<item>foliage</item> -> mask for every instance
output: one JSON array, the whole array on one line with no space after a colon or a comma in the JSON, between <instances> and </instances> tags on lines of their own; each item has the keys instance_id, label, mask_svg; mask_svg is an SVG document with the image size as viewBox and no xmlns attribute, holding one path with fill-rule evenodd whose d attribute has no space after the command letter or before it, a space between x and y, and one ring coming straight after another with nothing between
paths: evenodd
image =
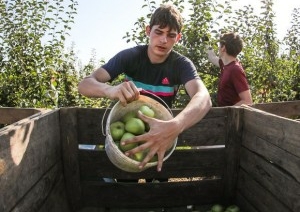
<instances>
[{"instance_id":1,"label":"foliage","mask_svg":"<svg viewBox=\"0 0 300 212\"><path fill-rule=\"evenodd\" d=\"M230 0L219 3L221 1L209 0L190 0L186 1L175 1L175 3L183 12L188 6L190 12L185 21L185 25L183 31L183 36L180 42L174 49L189 57L195 64L201 77L210 91L214 105L216 105L216 99L217 85L219 70L207 61L206 50L206 45L211 45L217 53L217 42L220 34L226 31L236 31L243 37L245 44L244 50L239 58L245 69L251 87L254 103L283 101L299 99L299 90L300 86L299 73L299 56L300 50L299 33L300 27L299 20L299 9L294 9L292 16L292 27L287 34L284 41L279 41L276 36L276 29L274 25L274 19L275 15L272 9L273 5L273 0L262 0L261 12L258 16L251 5L235 10L231 6L235 0ZM137 44L148 43L143 33L151 13L145 17L138 18L134 28L131 33L127 32L124 38L128 42L134 42ZM177 101L175 105L180 108L187 102L187 98L183 88L179 92ZM155 9L155 1L143 0L147 3L141 7L149 7L150 12ZM285 52L279 50L282 45L286 46ZM162 4L168 1L161 0Z\"/></svg>"},{"instance_id":2,"label":"foliage","mask_svg":"<svg viewBox=\"0 0 300 212\"><path fill-rule=\"evenodd\" d=\"M70 0L67 5L63 0L54 0L50 1L40 0L17 0L13 1L1 1L0 4L0 42L0 69L0 87L0 105L10 107L56 107L74 103L74 98L66 96L60 98L61 94L70 95L70 91L74 90L76 81L73 81L74 71L71 59L69 54L64 53L64 42L73 22L77 4L76 0Z\"/></svg>"},{"instance_id":3,"label":"foliage","mask_svg":"<svg viewBox=\"0 0 300 212\"><path fill-rule=\"evenodd\" d=\"M72 47L66 51L64 43L74 21L78 4L76 0L54 0L50 1L42 0L0 0L0 106L5 107L44 107L42 108L71 106L90 107L108 107L112 102L106 98L98 99L87 98L78 94L77 87L79 80L88 75L98 66L95 52L93 50L90 62L83 67L78 67L76 55ZM217 53L217 45L220 34L225 31L237 31L244 38L245 46L239 58L244 67L251 86L254 103L283 101L300 99L300 40L299 36L300 28L300 8L294 8L292 15L291 27L287 32L283 40L278 40L274 23L273 0L261 0L261 13L257 14L251 5L236 9L231 4L237 0L173 0L172 2L183 12L185 20L182 39L175 47L175 50L189 57L195 64L199 73L209 90L215 106L219 70L207 61L206 45L211 45ZM138 18L129 32L125 32L123 39L127 42L132 42L138 45L149 43L144 31L152 13L158 5L158 1L145 0L141 5L142 9L147 10L146 15ZM184 107L189 98L182 86L178 93L175 108ZM111 84L121 83L125 76L121 76ZM164 3L168 0L161 0L160 3ZM106 61L99 61L100 65Z\"/></svg>"}]
</instances>

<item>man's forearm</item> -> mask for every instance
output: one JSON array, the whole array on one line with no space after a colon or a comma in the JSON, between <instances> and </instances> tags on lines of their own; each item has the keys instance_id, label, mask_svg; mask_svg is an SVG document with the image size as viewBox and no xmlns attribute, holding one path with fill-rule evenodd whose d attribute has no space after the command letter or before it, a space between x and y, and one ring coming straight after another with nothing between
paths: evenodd
<instances>
[{"instance_id":1,"label":"man's forearm","mask_svg":"<svg viewBox=\"0 0 300 212\"><path fill-rule=\"evenodd\" d=\"M175 118L178 123L181 123L181 132L189 128L201 120L208 112L211 109L212 105L211 100L209 94L205 92L201 93L200 92L196 94L192 97L192 98L188 104Z\"/></svg>"}]
</instances>

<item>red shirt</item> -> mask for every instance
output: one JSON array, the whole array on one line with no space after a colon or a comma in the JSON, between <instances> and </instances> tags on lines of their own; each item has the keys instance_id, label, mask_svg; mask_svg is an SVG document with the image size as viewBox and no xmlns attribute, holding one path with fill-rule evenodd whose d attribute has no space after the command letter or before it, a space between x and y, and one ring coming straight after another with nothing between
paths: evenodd
<instances>
[{"instance_id":1,"label":"red shirt","mask_svg":"<svg viewBox=\"0 0 300 212\"><path fill-rule=\"evenodd\" d=\"M249 86L248 82L246 78L246 75L242 66L239 62L235 61L233 61L226 65L225 66L220 58L219 62L221 70L221 72L218 85L218 94L217 96L218 106L231 106L235 104L241 100L238 94L244 91L249 90Z\"/></svg>"}]
</instances>

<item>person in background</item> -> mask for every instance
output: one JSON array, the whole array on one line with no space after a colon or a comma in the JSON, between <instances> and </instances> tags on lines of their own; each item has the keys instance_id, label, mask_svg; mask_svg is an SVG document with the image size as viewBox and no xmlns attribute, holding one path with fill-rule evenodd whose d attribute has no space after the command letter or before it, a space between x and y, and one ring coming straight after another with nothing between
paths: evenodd
<instances>
[{"instance_id":1,"label":"person in background","mask_svg":"<svg viewBox=\"0 0 300 212\"><path fill-rule=\"evenodd\" d=\"M242 51L243 47L243 41L238 34L233 32L223 34L220 38L219 45L219 56L216 55L210 46L207 51L208 56L208 60L213 64L220 67L221 71L218 85L217 102L218 106L239 106L243 104L249 105L253 103L249 85L246 76L245 72L241 64L237 58L238 54Z\"/></svg>"},{"instance_id":2,"label":"person in background","mask_svg":"<svg viewBox=\"0 0 300 212\"><path fill-rule=\"evenodd\" d=\"M178 88L182 84L190 97L190 100L186 106L177 116L168 121L163 121L145 116L139 113L139 118L148 123L150 127L149 132L124 141L120 145L136 142L145 141L144 144L126 152L128 156L149 148L147 155L138 167L142 168L156 153L158 157L157 171L161 171L163 164L163 159L166 152L172 145L175 139L180 133L189 128L201 120L208 112L212 106L212 104L208 90L200 78L194 65L191 60L184 56L173 50L173 46L180 40L183 21L181 14L173 4L164 4L155 10L150 20L150 24L145 29L146 34L149 38L149 43L146 45L142 45L126 49L121 51L114 56L106 63L87 76L79 83L78 88L79 93L87 97L96 98L106 97L112 100L119 100L124 106L129 103L138 99L140 94L147 95L149 92L159 97L170 106L175 98ZM118 75L125 73L125 78L124 82L114 86L110 84Z\"/></svg>"}]
</instances>

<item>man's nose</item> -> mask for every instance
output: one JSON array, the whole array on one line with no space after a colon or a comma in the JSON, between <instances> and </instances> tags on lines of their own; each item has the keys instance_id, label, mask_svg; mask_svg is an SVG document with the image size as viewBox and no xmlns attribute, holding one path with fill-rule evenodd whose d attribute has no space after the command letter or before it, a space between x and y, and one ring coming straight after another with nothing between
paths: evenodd
<instances>
[{"instance_id":1,"label":"man's nose","mask_svg":"<svg viewBox=\"0 0 300 212\"><path fill-rule=\"evenodd\" d=\"M163 35L162 37L161 35L160 41L163 43L167 43L167 36Z\"/></svg>"}]
</instances>

